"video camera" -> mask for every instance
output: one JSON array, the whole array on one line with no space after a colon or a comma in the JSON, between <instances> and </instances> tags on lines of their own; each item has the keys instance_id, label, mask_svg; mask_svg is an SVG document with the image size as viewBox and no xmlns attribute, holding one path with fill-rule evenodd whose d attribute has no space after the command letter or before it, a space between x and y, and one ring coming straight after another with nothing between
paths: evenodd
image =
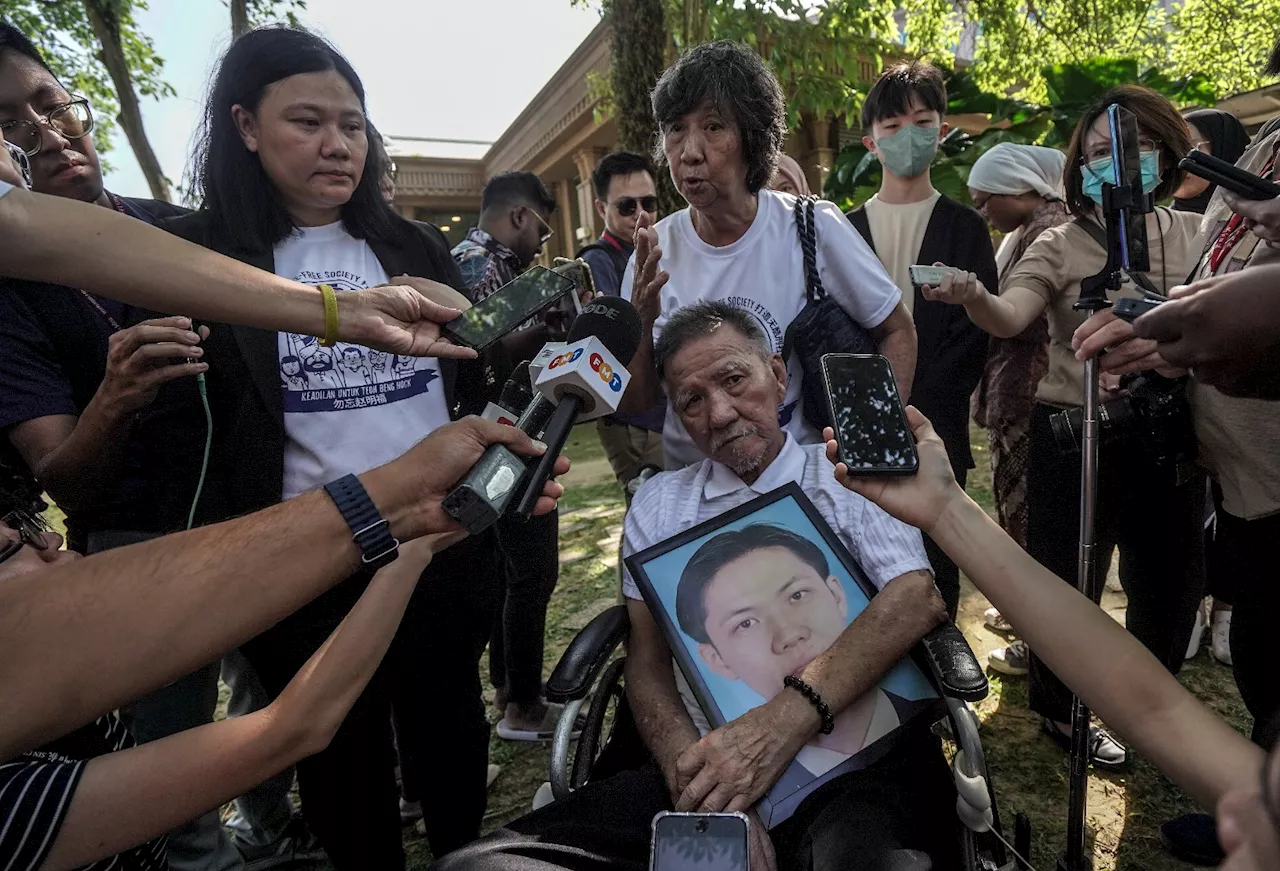
<instances>
[{"instance_id":1,"label":"video camera","mask_svg":"<svg viewBox=\"0 0 1280 871\"><path fill-rule=\"evenodd\" d=\"M1110 444L1130 440L1142 443L1158 465L1169 464L1192 456L1195 445L1189 406L1185 393L1185 379L1170 379L1153 372L1127 374L1120 381L1125 394L1100 405L1098 420L1099 444ZM1084 409L1079 407L1055 413L1049 420L1056 445L1063 455L1080 453L1082 443Z\"/></svg>"}]
</instances>

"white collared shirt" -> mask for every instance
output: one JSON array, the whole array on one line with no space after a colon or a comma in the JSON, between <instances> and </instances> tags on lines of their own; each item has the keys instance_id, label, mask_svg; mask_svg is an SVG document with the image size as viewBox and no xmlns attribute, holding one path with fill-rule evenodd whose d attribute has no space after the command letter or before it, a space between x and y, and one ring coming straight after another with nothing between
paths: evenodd
<instances>
[{"instance_id":1,"label":"white collared shirt","mask_svg":"<svg viewBox=\"0 0 1280 871\"><path fill-rule=\"evenodd\" d=\"M872 503L840 485L834 478L834 467L825 454L825 445L800 445L788 434L780 453L751 485L743 482L729 467L709 459L677 471L662 472L646 482L637 493L624 521L623 557L642 551L700 523L724 513L790 482L797 483L864 571L873 585L880 590L894 578L916 570L932 571L919 530L897 520ZM679 667L673 662L678 690L694 723L703 735L711 729ZM638 588L624 565L623 592L630 599L642 599Z\"/></svg>"}]
</instances>

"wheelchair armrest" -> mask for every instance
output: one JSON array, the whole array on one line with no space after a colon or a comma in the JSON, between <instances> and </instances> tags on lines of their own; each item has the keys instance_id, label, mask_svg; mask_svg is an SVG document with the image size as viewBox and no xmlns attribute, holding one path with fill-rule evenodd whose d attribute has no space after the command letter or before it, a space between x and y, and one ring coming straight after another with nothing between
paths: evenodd
<instances>
[{"instance_id":1,"label":"wheelchair armrest","mask_svg":"<svg viewBox=\"0 0 1280 871\"><path fill-rule=\"evenodd\" d=\"M574 637L562 655L546 685L546 696L549 701L559 703L585 698L614 651L627 638L629 627L626 605L615 605L598 615Z\"/></svg>"},{"instance_id":2,"label":"wheelchair armrest","mask_svg":"<svg viewBox=\"0 0 1280 871\"><path fill-rule=\"evenodd\" d=\"M926 655L945 695L969 702L976 702L986 697L989 689L987 677L963 634L953 621L947 621L937 627L922 639Z\"/></svg>"}]
</instances>

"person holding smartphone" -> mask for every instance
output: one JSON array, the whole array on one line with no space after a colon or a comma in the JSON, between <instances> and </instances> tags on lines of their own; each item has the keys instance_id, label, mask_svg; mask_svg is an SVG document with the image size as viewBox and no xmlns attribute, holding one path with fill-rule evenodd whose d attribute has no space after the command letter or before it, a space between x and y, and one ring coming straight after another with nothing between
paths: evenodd
<instances>
[{"instance_id":1,"label":"person holding smartphone","mask_svg":"<svg viewBox=\"0 0 1280 871\"><path fill-rule=\"evenodd\" d=\"M399 283L438 282L456 289L456 306L465 308L464 284L439 229L400 218L379 194L379 163L369 147L363 85L348 61L323 39L300 29L276 26L255 30L234 41L216 70L195 152L194 186L202 205L197 213L167 222L166 228L184 238L288 278L331 289L338 297L396 279ZM488 735L478 671L497 595L492 538L484 534L462 542L435 560L409 602L396 646L325 750L299 764L299 787L307 818L336 868L402 868L401 826L394 785L390 696L396 687L397 727L413 731L422 750L407 765L421 782L451 786L425 792L426 829L433 851L441 854L477 836L485 805ZM486 363L397 356L385 360L353 342L322 343L313 336L215 324L205 346L215 437L208 494L199 517L205 522L258 510L387 461L451 420L482 408L490 387ZM365 570L251 641L243 649L274 698L329 635L369 581Z\"/></svg>"},{"instance_id":2,"label":"person holding smartphone","mask_svg":"<svg viewBox=\"0 0 1280 871\"><path fill-rule=\"evenodd\" d=\"M1081 280L1102 271L1107 256L1086 222L1101 225L1102 183L1116 181L1112 174L1112 145L1106 107L1116 103L1136 115L1143 187L1158 201L1176 189L1182 175L1176 165L1190 148L1185 122L1166 98L1139 86L1120 86L1104 94L1083 113L1067 149L1064 185L1067 210L1075 219L1042 232L1003 279L1000 296L992 295L972 273L947 277L938 288L924 288L926 298L964 306L972 321L997 338L1016 336L1043 314L1048 317L1049 365L1036 390L1027 471L1027 552L1069 584L1077 582L1081 454L1059 443L1050 420L1058 413L1082 408L1084 363L1075 356L1071 336L1085 317L1073 307L1079 296ZM1120 551L1120 581L1128 597L1125 625L1174 674L1184 660L1194 614L1203 594L1203 539L1204 479L1173 455L1162 460L1153 436L1139 434L1118 441L1103 435L1100 452L1096 532L1097 576L1105 578L1114 548ZM1194 262L1198 216L1159 208L1146 216L1151 268L1145 277L1162 293L1181 281ZM1043 717L1043 731L1065 750L1070 746L1071 691L1036 656L1033 644L1029 675L1031 709ZM1101 728L1091 727L1090 754L1095 765L1116 769L1127 762L1126 750ZM1106 390L1103 401L1123 401L1119 395ZM1139 296L1131 282L1120 295Z\"/></svg>"}]
</instances>

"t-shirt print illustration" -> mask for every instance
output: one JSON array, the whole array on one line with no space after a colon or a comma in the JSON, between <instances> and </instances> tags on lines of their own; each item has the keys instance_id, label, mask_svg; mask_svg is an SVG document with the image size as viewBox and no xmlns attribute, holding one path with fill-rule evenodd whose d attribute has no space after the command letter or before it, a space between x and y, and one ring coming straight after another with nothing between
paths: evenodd
<instances>
[{"instance_id":1,"label":"t-shirt print illustration","mask_svg":"<svg viewBox=\"0 0 1280 871\"><path fill-rule=\"evenodd\" d=\"M433 359L395 355L357 345L339 342L334 347L323 347L315 336L291 334L282 334L279 368L283 390L284 410L287 414L341 411L384 405L427 393L440 376L437 363ZM316 271L302 270L296 280L315 286L328 283L337 293L363 289L367 286L358 275L336 270Z\"/></svg>"}]
</instances>

